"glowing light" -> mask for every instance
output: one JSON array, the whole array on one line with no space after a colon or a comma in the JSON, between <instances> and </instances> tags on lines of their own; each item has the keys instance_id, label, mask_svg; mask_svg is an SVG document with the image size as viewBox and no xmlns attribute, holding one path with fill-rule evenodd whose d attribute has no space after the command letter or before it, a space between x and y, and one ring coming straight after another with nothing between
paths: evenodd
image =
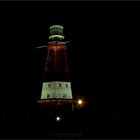
<instances>
[{"instance_id":1,"label":"glowing light","mask_svg":"<svg viewBox=\"0 0 140 140\"><path fill-rule=\"evenodd\" d=\"M50 27L50 29L53 28L62 28L63 30L63 26L58 25L54 25Z\"/></svg>"},{"instance_id":2,"label":"glowing light","mask_svg":"<svg viewBox=\"0 0 140 140\"><path fill-rule=\"evenodd\" d=\"M57 38L64 39L64 36L60 35L52 35L48 38L50 39L53 38Z\"/></svg>"},{"instance_id":3,"label":"glowing light","mask_svg":"<svg viewBox=\"0 0 140 140\"><path fill-rule=\"evenodd\" d=\"M84 102L80 99L78 101L79 106L80 105Z\"/></svg>"},{"instance_id":4,"label":"glowing light","mask_svg":"<svg viewBox=\"0 0 140 140\"><path fill-rule=\"evenodd\" d=\"M61 119L58 115L56 118L56 121L60 121Z\"/></svg>"}]
</instances>

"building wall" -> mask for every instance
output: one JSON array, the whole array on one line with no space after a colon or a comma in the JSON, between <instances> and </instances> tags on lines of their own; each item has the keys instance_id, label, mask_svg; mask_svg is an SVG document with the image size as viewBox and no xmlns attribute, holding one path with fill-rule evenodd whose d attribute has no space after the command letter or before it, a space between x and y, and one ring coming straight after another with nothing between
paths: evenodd
<instances>
[{"instance_id":1,"label":"building wall","mask_svg":"<svg viewBox=\"0 0 140 140\"><path fill-rule=\"evenodd\" d=\"M71 83L69 82L53 81L51 82L44 82L43 85L42 90L41 99L72 99L72 96Z\"/></svg>"}]
</instances>

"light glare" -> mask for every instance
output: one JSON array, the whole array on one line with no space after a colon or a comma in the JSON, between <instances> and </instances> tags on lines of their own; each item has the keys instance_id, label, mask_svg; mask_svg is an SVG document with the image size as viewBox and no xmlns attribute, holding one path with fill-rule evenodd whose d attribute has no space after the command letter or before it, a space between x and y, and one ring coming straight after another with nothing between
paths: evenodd
<instances>
[{"instance_id":1,"label":"light glare","mask_svg":"<svg viewBox=\"0 0 140 140\"><path fill-rule=\"evenodd\" d=\"M58 115L56 118L56 121L60 121L60 117Z\"/></svg>"},{"instance_id":2,"label":"light glare","mask_svg":"<svg viewBox=\"0 0 140 140\"><path fill-rule=\"evenodd\" d=\"M83 103L81 99L79 99L78 102L79 106L80 105Z\"/></svg>"}]
</instances>

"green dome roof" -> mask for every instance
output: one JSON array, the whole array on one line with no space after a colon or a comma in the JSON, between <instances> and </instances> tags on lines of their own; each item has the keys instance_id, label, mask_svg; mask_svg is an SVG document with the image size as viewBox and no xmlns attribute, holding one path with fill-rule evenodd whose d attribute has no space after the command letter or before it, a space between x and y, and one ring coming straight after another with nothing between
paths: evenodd
<instances>
[{"instance_id":1,"label":"green dome roof","mask_svg":"<svg viewBox=\"0 0 140 140\"><path fill-rule=\"evenodd\" d=\"M49 39L54 40L60 40L64 39L63 32L63 28L64 30L63 26L59 25L52 25L54 26L50 26L50 34Z\"/></svg>"}]
</instances>

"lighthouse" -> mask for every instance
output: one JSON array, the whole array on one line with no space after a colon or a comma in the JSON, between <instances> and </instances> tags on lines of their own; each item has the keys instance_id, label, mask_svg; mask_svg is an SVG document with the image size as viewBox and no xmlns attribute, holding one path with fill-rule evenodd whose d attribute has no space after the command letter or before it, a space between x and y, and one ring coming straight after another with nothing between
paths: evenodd
<instances>
[{"instance_id":1,"label":"lighthouse","mask_svg":"<svg viewBox=\"0 0 140 140\"><path fill-rule=\"evenodd\" d=\"M66 50L67 48L67 41L65 41L65 37L63 31L64 27L59 25L54 25L50 27L50 29L49 40L47 44L47 50L46 59L44 67L43 81L42 84L41 96L39 100L38 101L39 104L44 107L50 107L50 106L56 109L57 110L64 108L68 106L72 109L72 100L73 100L71 84L69 73L69 68L68 63Z\"/></svg>"}]
</instances>

